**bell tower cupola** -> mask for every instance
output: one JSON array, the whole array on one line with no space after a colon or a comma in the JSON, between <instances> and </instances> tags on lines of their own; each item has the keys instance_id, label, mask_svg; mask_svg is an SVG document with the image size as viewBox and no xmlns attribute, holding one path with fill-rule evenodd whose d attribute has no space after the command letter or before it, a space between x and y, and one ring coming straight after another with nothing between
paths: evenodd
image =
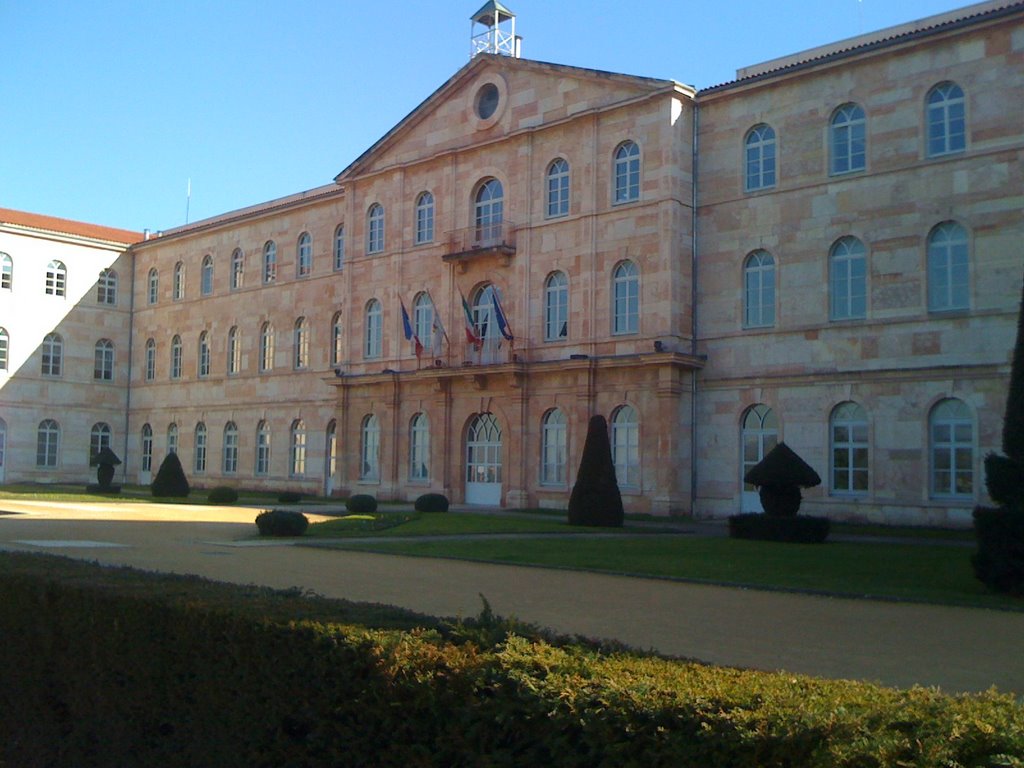
<instances>
[{"instance_id":1,"label":"bell tower cupola","mask_svg":"<svg viewBox=\"0 0 1024 768\"><path fill-rule=\"evenodd\" d=\"M515 14L497 0L488 0L471 18L471 58L481 53L497 54L520 58L521 38L515 34Z\"/></svg>"}]
</instances>

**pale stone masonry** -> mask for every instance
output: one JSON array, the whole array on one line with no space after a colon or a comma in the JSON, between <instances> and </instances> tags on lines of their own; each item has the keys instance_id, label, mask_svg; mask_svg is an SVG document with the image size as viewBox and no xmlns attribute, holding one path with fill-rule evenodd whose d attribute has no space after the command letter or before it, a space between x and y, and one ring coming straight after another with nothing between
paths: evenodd
<instances>
[{"instance_id":1,"label":"pale stone masonry","mask_svg":"<svg viewBox=\"0 0 1024 768\"><path fill-rule=\"evenodd\" d=\"M985 498L982 458L998 445L1023 264L1024 2L990 2L739 71L736 81L700 91L675 83L487 54L478 55L326 186L136 241L115 263L132 303L104 316L119 354L131 348L131 364L110 382L62 381L62 400L72 411L102 395L130 482L146 482L173 443L193 483L407 499L435 490L458 502L565 507L591 414L608 417L623 500L631 511L721 516L758 507L741 474L778 440L786 440L826 481L806 495L806 510L835 517L958 524ZM37 466L38 426L54 408L52 397L12 368L0 392L0 419L17 403L36 406L7 423L6 480L85 480L88 435L63 434L58 467ZM403 323L403 308L424 349L418 357ZM68 354L92 355L91 329ZM468 343L463 298L468 306L478 343Z\"/></svg>"}]
</instances>

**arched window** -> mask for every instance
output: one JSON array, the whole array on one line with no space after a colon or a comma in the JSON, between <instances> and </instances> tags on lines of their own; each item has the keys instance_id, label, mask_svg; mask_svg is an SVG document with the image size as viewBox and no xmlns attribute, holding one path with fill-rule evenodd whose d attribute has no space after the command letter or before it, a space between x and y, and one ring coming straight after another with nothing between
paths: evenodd
<instances>
[{"instance_id":1,"label":"arched window","mask_svg":"<svg viewBox=\"0 0 1024 768\"><path fill-rule=\"evenodd\" d=\"M626 141L619 145L614 153L613 176L613 203L617 204L631 201L638 200L640 195L640 151L638 145L631 141Z\"/></svg>"},{"instance_id":2,"label":"arched window","mask_svg":"<svg viewBox=\"0 0 1024 768\"><path fill-rule=\"evenodd\" d=\"M142 426L141 435L141 472L152 472L153 448L153 433L151 425L147 423Z\"/></svg>"},{"instance_id":3,"label":"arched window","mask_svg":"<svg viewBox=\"0 0 1024 768\"><path fill-rule=\"evenodd\" d=\"M5 290L12 290L13 284L13 260L11 256L5 253L0 253L0 289Z\"/></svg>"},{"instance_id":4,"label":"arched window","mask_svg":"<svg viewBox=\"0 0 1024 768\"><path fill-rule=\"evenodd\" d=\"M611 422L611 441L612 457L619 485L625 487L640 487L639 427L638 414L632 406L624 405L617 408L613 414Z\"/></svg>"},{"instance_id":5,"label":"arched window","mask_svg":"<svg viewBox=\"0 0 1024 768\"><path fill-rule=\"evenodd\" d=\"M51 332L44 337L42 345L42 355L41 374L45 376L59 376L62 374L63 362L63 340L60 334L55 332Z\"/></svg>"},{"instance_id":6,"label":"arched window","mask_svg":"<svg viewBox=\"0 0 1024 768\"><path fill-rule=\"evenodd\" d=\"M240 248L236 248L232 253L231 264L231 277L230 286L232 290L237 290L243 287L244 267L244 253Z\"/></svg>"},{"instance_id":7,"label":"arched window","mask_svg":"<svg viewBox=\"0 0 1024 768\"><path fill-rule=\"evenodd\" d=\"M830 419L831 492L835 494L848 495L863 495L868 492L869 484L868 424L866 414L862 407L853 402L846 402L837 406L832 412Z\"/></svg>"},{"instance_id":8,"label":"arched window","mask_svg":"<svg viewBox=\"0 0 1024 768\"><path fill-rule=\"evenodd\" d=\"M260 371L268 371L273 369L274 363L274 351L275 342L273 325L269 322L264 322L261 327L260 334L260 346L259 365Z\"/></svg>"},{"instance_id":9,"label":"arched window","mask_svg":"<svg viewBox=\"0 0 1024 768\"><path fill-rule=\"evenodd\" d=\"M199 377L206 377L210 374L211 366L211 352L208 333L204 331L199 335L198 352L198 373Z\"/></svg>"},{"instance_id":10,"label":"arched window","mask_svg":"<svg viewBox=\"0 0 1024 768\"><path fill-rule=\"evenodd\" d=\"M336 229L334 235L333 267L335 271L343 269L345 257L345 229L343 224L339 224Z\"/></svg>"},{"instance_id":11,"label":"arched window","mask_svg":"<svg viewBox=\"0 0 1024 768\"><path fill-rule=\"evenodd\" d=\"M779 441L778 420L774 412L767 405L759 404L746 409L741 422L741 469L740 478L743 485L742 512L763 512L756 487L746 483L742 480L750 469L757 465Z\"/></svg>"},{"instance_id":12,"label":"arched window","mask_svg":"<svg viewBox=\"0 0 1024 768\"><path fill-rule=\"evenodd\" d=\"M974 422L970 410L964 402L958 399L952 398L940 401L932 410L929 419L930 424L931 480L931 496L937 498L951 498L972 499L974 495Z\"/></svg>"},{"instance_id":13,"label":"arched window","mask_svg":"<svg viewBox=\"0 0 1024 768\"><path fill-rule=\"evenodd\" d=\"M45 419L39 425L37 431L37 443L36 466L43 468L57 468L59 459L60 439L60 428L58 423L51 419Z\"/></svg>"},{"instance_id":14,"label":"arched window","mask_svg":"<svg viewBox=\"0 0 1024 768\"><path fill-rule=\"evenodd\" d=\"M540 479L541 484L552 485L565 485L566 481L567 453L567 420L565 415L558 407L550 410L544 415L542 423L541 456Z\"/></svg>"},{"instance_id":15,"label":"arched window","mask_svg":"<svg viewBox=\"0 0 1024 768\"><path fill-rule=\"evenodd\" d=\"M180 336L176 335L172 338L171 344L170 379L180 379L182 375L182 344Z\"/></svg>"},{"instance_id":16,"label":"arched window","mask_svg":"<svg viewBox=\"0 0 1024 768\"><path fill-rule=\"evenodd\" d=\"M937 225L929 234L927 243L928 307L930 311L950 311L969 309L969 275L968 238L966 230L956 222L948 221Z\"/></svg>"},{"instance_id":17,"label":"arched window","mask_svg":"<svg viewBox=\"0 0 1024 768\"><path fill-rule=\"evenodd\" d=\"M379 358L382 354L382 305L377 299L372 299L366 304L365 317L364 357L368 359Z\"/></svg>"},{"instance_id":18,"label":"arched window","mask_svg":"<svg viewBox=\"0 0 1024 768\"><path fill-rule=\"evenodd\" d=\"M208 254L203 258L201 269L201 295L205 296L213 294L214 265L212 256Z\"/></svg>"},{"instance_id":19,"label":"arched window","mask_svg":"<svg viewBox=\"0 0 1024 768\"><path fill-rule=\"evenodd\" d=\"M237 326L232 326L228 333L227 358L227 371L230 376L239 373L241 366L241 342L239 330Z\"/></svg>"},{"instance_id":20,"label":"arched window","mask_svg":"<svg viewBox=\"0 0 1024 768\"><path fill-rule=\"evenodd\" d=\"M307 323L305 317L299 317L295 322L293 330L293 365L296 370L304 369L309 366L309 337Z\"/></svg>"},{"instance_id":21,"label":"arched window","mask_svg":"<svg viewBox=\"0 0 1024 768\"><path fill-rule=\"evenodd\" d=\"M146 340L145 351L145 381L152 381L155 379L156 357L156 342L152 337Z\"/></svg>"},{"instance_id":22,"label":"arched window","mask_svg":"<svg viewBox=\"0 0 1024 768\"><path fill-rule=\"evenodd\" d=\"M417 198L415 206L415 244L423 244L432 242L434 238L434 196L429 192L422 192Z\"/></svg>"},{"instance_id":23,"label":"arched window","mask_svg":"<svg viewBox=\"0 0 1024 768\"><path fill-rule=\"evenodd\" d=\"M205 473L207 460L207 429L204 423L201 422L196 425L194 436L194 469L195 473L200 474Z\"/></svg>"},{"instance_id":24,"label":"arched window","mask_svg":"<svg viewBox=\"0 0 1024 768\"><path fill-rule=\"evenodd\" d=\"M748 133L745 140L745 160L746 172L745 190L754 191L774 187L776 182L776 139L774 130L766 124L759 124L751 129Z\"/></svg>"},{"instance_id":25,"label":"arched window","mask_svg":"<svg viewBox=\"0 0 1024 768\"><path fill-rule=\"evenodd\" d=\"M312 260L313 256L312 243L312 239L308 232L303 232L298 239L297 248L296 268L298 277L302 277L309 276L312 272Z\"/></svg>"},{"instance_id":26,"label":"arched window","mask_svg":"<svg viewBox=\"0 0 1024 768\"><path fill-rule=\"evenodd\" d=\"M430 456L429 451L429 422L425 413L417 413L412 419L410 425L409 480L425 482L429 479Z\"/></svg>"},{"instance_id":27,"label":"arched window","mask_svg":"<svg viewBox=\"0 0 1024 768\"><path fill-rule=\"evenodd\" d=\"M222 473L226 475L233 475L237 473L238 467L238 443L239 435L237 427L234 422L229 421L224 427L223 440Z\"/></svg>"},{"instance_id":28,"label":"arched window","mask_svg":"<svg viewBox=\"0 0 1024 768\"><path fill-rule=\"evenodd\" d=\"M339 311L334 314L331 323L331 361L332 365L336 366L340 364L344 358L344 343L345 339L343 331L342 318L342 313Z\"/></svg>"},{"instance_id":29,"label":"arched window","mask_svg":"<svg viewBox=\"0 0 1024 768\"><path fill-rule=\"evenodd\" d=\"M840 174L862 170L866 167L866 120L864 110L858 105L851 102L840 107L833 113L830 123L830 148L831 158L830 169L832 174Z\"/></svg>"},{"instance_id":30,"label":"arched window","mask_svg":"<svg viewBox=\"0 0 1024 768\"><path fill-rule=\"evenodd\" d=\"M570 183L568 162L562 158L555 158L548 167L546 177L547 200L546 209L547 218L563 217L569 213L569 197Z\"/></svg>"},{"instance_id":31,"label":"arched window","mask_svg":"<svg viewBox=\"0 0 1024 768\"><path fill-rule=\"evenodd\" d=\"M501 297L497 287L492 284L486 284L477 288L472 295L472 315L475 331L482 343L474 345L477 356L477 362L484 363L493 363L500 362L502 357L501 348L503 336L495 303L500 303Z\"/></svg>"},{"instance_id":32,"label":"arched window","mask_svg":"<svg viewBox=\"0 0 1024 768\"><path fill-rule=\"evenodd\" d=\"M493 245L501 242L503 233L503 188L501 182L495 178L489 178L480 183L474 197L474 208L475 244L483 246Z\"/></svg>"},{"instance_id":33,"label":"arched window","mask_svg":"<svg viewBox=\"0 0 1024 768\"><path fill-rule=\"evenodd\" d=\"M378 253L384 251L384 235L385 213L383 206L378 203L374 203L368 210L367 215L367 242L366 249L368 254Z\"/></svg>"},{"instance_id":34,"label":"arched window","mask_svg":"<svg viewBox=\"0 0 1024 768\"><path fill-rule=\"evenodd\" d=\"M148 286L147 299L150 305L156 304L158 300L159 280L159 272L154 268L149 269L147 285Z\"/></svg>"},{"instance_id":35,"label":"arched window","mask_svg":"<svg viewBox=\"0 0 1024 768\"><path fill-rule=\"evenodd\" d=\"M639 332L639 270L633 262L628 260L618 263L613 272L612 334L630 334Z\"/></svg>"},{"instance_id":36,"label":"arched window","mask_svg":"<svg viewBox=\"0 0 1024 768\"><path fill-rule=\"evenodd\" d=\"M364 417L361 427L361 445L360 452L361 458L359 479L366 481L377 481L380 477L379 453L380 447L380 429L378 420L375 415L371 414Z\"/></svg>"},{"instance_id":37,"label":"arched window","mask_svg":"<svg viewBox=\"0 0 1024 768\"><path fill-rule=\"evenodd\" d=\"M268 284L276 281L277 271L277 265L276 244L272 241L267 241L264 246L263 251L263 268L262 279L264 284Z\"/></svg>"},{"instance_id":38,"label":"arched window","mask_svg":"<svg viewBox=\"0 0 1024 768\"><path fill-rule=\"evenodd\" d=\"M114 368L115 352L113 343L108 339L101 339L96 343L94 353L94 380L101 381L113 381L114 375Z\"/></svg>"},{"instance_id":39,"label":"arched window","mask_svg":"<svg viewBox=\"0 0 1024 768\"><path fill-rule=\"evenodd\" d=\"M545 281L544 304L544 341L558 341L568 338L568 280L563 272L557 271L550 274Z\"/></svg>"},{"instance_id":40,"label":"arched window","mask_svg":"<svg viewBox=\"0 0 1024 768\"><path fill-rule=\"evenodd\" d=\"M296 420L291 424L290 435L290 475L294 477L304 477L306 470L306 429L303 420Z\"/></svg>"},{"instance_id":41,"label":"arched window","mask_svg":"<svg viewBox=\"0 0 1024 768\"><path fill-rule=\"evenodd\" d=\"M66 296L66 285L67 273L65 265L61 261L55 260L48 263L46 270L45 294L62 297Z\"/></svg>"},{"instance_id":42,"label":"arched window","mask_svg":"<svg viewBox=\"0 0 1024 768\"><path fill-rule=\"evenodd\" d=\"M256 438L256 451L254 467L255 474L261 476L265 476L269 474L270 470L271 448L271 433L270 428L266 421L261 420L257 425Z\"/></svg>"},{"instance_id":43,"label":"arched window","mask_svg":"<svg viewBox=\"0 0 1024 768\"><path fill-rule=\"evenodd\" d=\"M926 99L926 118L928 135L927 142L927 153L930 158L964 151L966 144L965 101L962 89L955 83L947 81L936 85L929 92Z\"/></svg>"},{"instance_id":44,"label":"arched window","mask_svg":"<svg viewBox=\"0 0 1024 768\"><path fill-rule=\"evenodd\" d=\"M172 300L181 300L184 296L184 283L185 279L183 262L178 261L175 265L173 272L172 295Z\"/></svg>"},{"instance_id":45,"label":"arched window","mask_svg":"<svg viewBox=\"0 0 1024 768\"><path fill-rule=\"evenodd\" d=\"M434 307L429 295L425 292L421 292L415 298L413 304L413 318L414 332L419 339L425 352L430 353L433 347L433 341Z\"/></svg>"},{"instance_id":46,"label":"arched window","mask_svg":"<svg viewBox=\"0 0 1024 768\"><path fill-rule=\"evenodd\" d=\"M179 432L176 423L171 422L169 425L167 431L167 453L169 454L173 453L176 454L178 450L178 440Z\"/></svg>"},{"instance_id":47,"label":"arched window","mask_svg":"<svg viewBox=\"0 0 1024 768\"><path fill-rule=\"evenodd\" d=\"M6 329L0 326L0 371L5 371L9 370L9 361L10 357L9 350L10 341L9 340L9 335Z\"/></svg>"},{"instance_id":48,"label":"arched window","mask_svg":"<svg viewBox=\"0 0 1024 768\"><path fill-rule=\"evenodd\" d=\"M109 425L101 422L93 425L90 434L89 463L105 448L110 449L112 440L112 433Z\"/></svg>"},{"instance_id":49,"label":"arched window","mask_svg":"<svg viewBox=\"0 0 1024 768\"><path fill-rule=\"evenodd\" d=\"M830 299L830 317L834 320L860 319L866 317L866 258L864 245L858 238L848 236L836 241L830 250L829 263Z\"/></svg>"},{"instance_id":50,"label":"arched window","mask_svg":"<svg viewBox=\"0 0 1024 768\"><path fill-rule=\"evenodd\" d=\"M765 251L755 251L748 256L744 264L744 327L772 327L775 322L775 263L773 257Z\"/></svg>"},{"instance_id":51,"label":"arched window","mask_svg":"<svg viewBox=\"0 0 1024 768\"><path fill-rule=\"evenodd\" d=\"M116 305L117 301L118 275L113 269L104 269L100 273L97 283L97 303L104 305Z\"/></svg>"}]
</instances>

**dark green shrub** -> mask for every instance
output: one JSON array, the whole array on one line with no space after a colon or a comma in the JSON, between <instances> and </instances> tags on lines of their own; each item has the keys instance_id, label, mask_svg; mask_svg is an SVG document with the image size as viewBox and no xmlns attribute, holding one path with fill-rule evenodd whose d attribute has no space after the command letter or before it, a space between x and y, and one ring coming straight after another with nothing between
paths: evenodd
<instances>
[{"instance_id":1,"label":"dark green shrub","mask_svg":"<svg viewBox=\"0 0 1024 768\"><path fill-rule=\"evenodd\" d=\"M1024 596L1024 505L1013 505L996 508L976 507L973 514L974 526L979 550L972 556L971 561L976 577L991 590L1010 594Z\"/></svg>"},{"instance_id":2,"label":"dark green shrub","mask_svg":"<svg viewBox=\"0 0 1024 768\"><path fill-rule=\"evenodd\" d=\"M772 516L765 514L752 513L731 516L728 521L730 538L796 543L822 543L827 539L830 529L830 522L828 518L805 516Z\"/></svg>"},{"instance_id":3,"label":"dark green shrub","mask_svg":"<svg viewBox=\"0 0 1024 768\"><path fill-rule=\"evenodd\" d=\"M304 514L293 510L281 510L276 509L262 512L255 520L261 536L300 536L307 530L309 523Z\"/></svg>"},{"instance_id":4,"label":"dark green shrub","mask_svg":"<svg viewBox=\"0 0 1024 768\"><path fill-rule=\"evenodd\" d=\"M346 508L350 513L357 514L372 514L376 512L377 508L377 501L374 496L367 494L356 494L349 497L346 502Z\"/></svg>"},{"instance_id":5,"label":"dark green shrub","mask_svg":"<svg viewBox=\"0 0 1024 768\"><path fill-rule=\"evenodd\" d=\"M759 490L759 496L765 516L773 517L796 517L802 500L802 494L798 485L777 485L769 483L761 486Z\"/></svg>"},{"instance_id":6,"label":"dark green shrub","mask_svg":"<svg viewBox=\"0 0 1024 768\"><path fill-rule=\"evenodd\" d=\"M445 495L437 493L428 493L420 496L415 500L414 509L419 512L447 512L449 509L449 500Z\"/></svg>"},{"instance_id":7,"label":"dark green shrub","mask_svg":"<svg viewBox=\"0 0 1024 768\"><path fill-rule=\"evenodd\" d=\"M797 454L783 442L779 442L766 454L762 460L748 471L744 477L745 482L758 486L760 499L765 514L774 517L795 517L798 513L802 498L800 487L812 487L821 483L820 476Z\"/></svg>"},{"instance_id":8,"label":"dark green shrub","mask_svg":"<svg viewBox=\"0 0 1024 768\"><path fill-rule=\"evenodd\" d=\"M624 523L624 509L612 458L607 422L602 415L594 415L590 420L576 481L571 493L568 509L568 521L570 525L579 525L609 527L622 527Z\"/></svg>"},{"instance_id":9,"label":"dark green shrub","mask_svg":"<svg viewBox=\"0 0 1024 768\"><path fill-rule=\"evenodd\" d=\"M283 491L278 496L278 503L299 503L302 499L302 495L300 492L290 491Z\"/></svg>"},{"instance_id":10,"label":"dark green shrub","mask_svg":"<svg viewBox=\"0 0 1024 768\"><path fill-rule=\"evenodd\" d=\"M1012 505L1024 501L1024 465L1009 457L989 452L984 461L987 491L992 500L1001 505Z\"/></svg>"},{"instance_id":11,"label":"dark green shrub","mask_svg":"<svg viewBox=\"0 0 1024 768\"><path fill-rule=\"evenodd\" d=\"M179 459L176 453L169 453L163 460L151 485L152 496L160 498L184 498L189 496L190 487Z\"/></svg>"},{"instance_id":12,"label":"dark green shrub","mask_svg":"<svg viewBox=\"0 0 1024 768\"><path fill-rule=\"evenodd\" d=\"M238 491L233 488L225 486L219 486L212 489L209 493L207 498L210 503L219 504L230 504L236 502L239 497Z\"/></svg>"}]
</instances>

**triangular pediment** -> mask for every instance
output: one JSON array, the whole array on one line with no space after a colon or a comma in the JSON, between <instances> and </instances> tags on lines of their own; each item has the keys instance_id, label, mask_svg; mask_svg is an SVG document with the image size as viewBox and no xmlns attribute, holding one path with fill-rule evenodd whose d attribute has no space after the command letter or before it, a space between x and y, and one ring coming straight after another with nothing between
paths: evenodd
<instances>
[{"instance_id":1,"label":"triangular pediment","mask_svg":"<svg viewBox=\"0 0 1024 768\"><path fill-rule=\"evenodd\" d=\"M692 96L692 89L669 80L639 77L484 53L473 59L336 177L338 183L393 167L499 139L504 136L559 122L580 114L603 110L648 97L653 93L678 91ZM487 95L495 106L492 116L479 104L488 85Z\"/></svg>"}]
</instances>

